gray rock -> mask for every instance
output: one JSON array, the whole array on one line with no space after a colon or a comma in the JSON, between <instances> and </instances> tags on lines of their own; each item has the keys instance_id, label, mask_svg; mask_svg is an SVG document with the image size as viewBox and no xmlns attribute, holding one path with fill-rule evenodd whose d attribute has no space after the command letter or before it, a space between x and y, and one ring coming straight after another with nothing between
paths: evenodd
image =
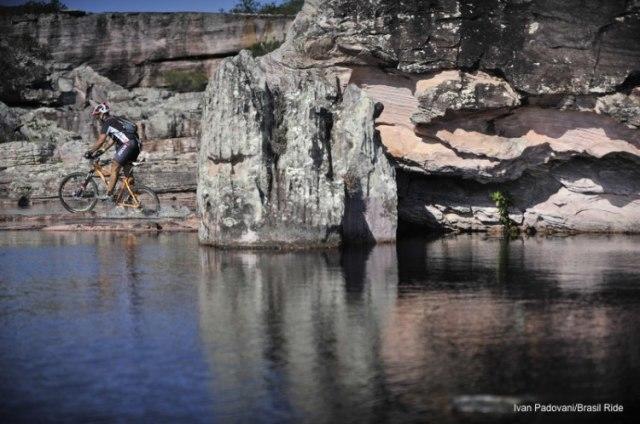
<instances>
[{"instance_id":1,"label":"gray rock","mask_svg":"<svg viewBox=\"0 0 640 424\"><path fill-rule=\"evenodd\" d=\"M210 83L206 92L199 157L198 206L201 217L200 238L203 243L220 246L300 246L335 245L344 242L366 242L391 240L395 238L396 214L396 196L394 173L387 161L373 128L374 104L356 87L350 87L342 94L339 89L316 74L302 71L287 72L284 68L271 69L269 63L257 61L246 51L235 58L224 61Z\"/></svg>"},{"instance_id":2,"label":"gray rock","mask_svg":"<svg viewBox=\"0 0 640 424\"><path fill-rule=\"evenodd\" d=\"M0 143L3 143L11 141L15 141L23 138L19 131L20 123L18 113L0 101Z\"/></svg>"},{"instance_id":3,"label":"gray rock","mask_svg":"<svg viewBox=\"0 0 640 424\"><path fill-rule=\"evenodd\" d=\"M418 111L411 116L411 122L417 125L423 125L431 123L435 118L443 117L449 111L494 109L515 107L520 105L520 96L504 81L481 72L470 74L458 71L446 71L429 78L420 80L416 86L415 96L418 100Z\"/></svg>"},{"instance_id":4,"label":"gray rock","mask_svg":"<svg viewBox=\"0 0 640 424\"><path fill-rule=\"evenodd\" d=\"M26 103L32 101L36 95L38 87L43 91L49 91L42 88L49 86L48 75L52 69L48 57L48 52L33 39L31 33L25 34L13 40L6 36L5 28L0 31L2 35L0 42L0 57L2 57L2 66L0 66L0 101L11 103ZM29 98L25 98L24 90L29 92ZM2 20L12 21L6 18L0 18Z\"/></svg>"},{"instance_id":5,"label":"gray rock","mask_svg":"<svg viewBox=\"0 0 640 424\"><path fill-rule=\"evenodd\" d=\"M358 2L337 0L308 0L301 14L295 20L285 46L279 53L280 60L290 66L305 68L334 65L365 66L373 65L396 69L406 73L417 74L446 69L479 69L499 71L514 88L530 94L573 93L602 93L614 91L632 72L640 68L640 10L621 0L603 2L599 0L554 0L522 2L491 0L460 1L450 0L426 4L422 1L371 0Z\"/></svg>"},{"instance_id":6,"label":"gray rock","mask_svg":"<svg viewBox=\"0 0 640 424\"><path fill-rule=\"evenodd\" d=\"M111 13L99 14L63 13L0 17L0 32L9 45L14 45L26 36L31 37L36 45L44 48L53 63L66 65L60 67L68 69L82 65L89 65L99 73L125 87L167 85L164 77L169 70L201 71L211 75L221 57L230 56L256 43L267 40L282 40L291 21L289 16L258 16L209 13ZM43 79L47 71L39 72L33 68L24 67L37 79ZM17 85L25 87L30 82L26 80ZM5 98L0 90L0 100Z\"/></svg>"},{"instance_id":7,"label":"gray rock","mask_svg":"<svg viewBox=\"0 0 640 424\"><path fill-rule=\"evenodd\" d=\"M640 127L640 96L636 95L626 95L623 93L615 93L615 94L604 96L599 98L595 106L595 112L611 116L620 122L625 123L631 127L636 129Z\"/></svg>"}]
</instances>

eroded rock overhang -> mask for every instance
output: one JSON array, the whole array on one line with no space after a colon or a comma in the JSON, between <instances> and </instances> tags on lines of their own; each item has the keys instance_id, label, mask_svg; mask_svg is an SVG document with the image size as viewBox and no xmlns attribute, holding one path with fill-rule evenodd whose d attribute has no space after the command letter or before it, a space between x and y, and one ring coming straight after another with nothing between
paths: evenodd
<instances>
[{"instance_id":1,"label":"eroded rock overhang","mask_svg":"<svg viewBox=\"0 0 640 424\"><path fill-rule=\"evenodd\" d=\"M410 223L444 229L483 230L499 222L498 212L488 197L493 190L508 191L514 199L513 218L521 224L549 230L610 231L640 231L640 205L637 200L640 136L637 127L640 110L640 93L637 89L604 95L529 96L515 91L506 80L481 72L442 71L424 75L406 74L371 68L357 67L344 74L350 83L358 85L375 101L385 105L385 110L375 123L383 143L399 169L399 217Z\"/></svg>"},{"instance_id":2,"label":"eroded rock overhang","mask_svg":"<svg viewBox=\"0 0 640 424\"><path fill-rule=\"evenodd\" d=\"M373 100L383 103L386 109L375 124L388 153L398 167L399 218L408 222L443 229L484 230L498 223L497 211L488 196L494 190L509 191L514 199L513 218L524 225L551 230L640 232L640 214L637 183L638 131L640 116L640 5L633 1L618 0L609 2L568 0L472 1L399 2L383 0L357 2L308 0L294 23L284 46L271 56L289 67L332 70L344 86L352 83L362 88Z\"/></svg>"}]
</instances>

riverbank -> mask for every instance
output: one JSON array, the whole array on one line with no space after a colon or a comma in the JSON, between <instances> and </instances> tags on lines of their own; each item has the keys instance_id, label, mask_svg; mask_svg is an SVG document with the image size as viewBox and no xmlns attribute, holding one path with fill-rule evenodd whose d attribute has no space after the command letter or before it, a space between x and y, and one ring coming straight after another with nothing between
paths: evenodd
<instances>
[{"instance_id":1,"label":"riverbank","mask_svg":"<svg viewBox=\"0 0 640 424\"><path fill-rule=\"evenodd\" d=\"M64 209L57 198L35 199L24 205L17 205L15 201L7 199L0 201L0 231L16 230L69 231L94 231L159 232L197 232L199 222L195 210L195 199L193 193L180 193L176 194L160 194L161 210L159 217L146 218L130 217L120 208L107 208L104 204L99 204L90 212L73 214Z\"/></svg>"}]
</instances>

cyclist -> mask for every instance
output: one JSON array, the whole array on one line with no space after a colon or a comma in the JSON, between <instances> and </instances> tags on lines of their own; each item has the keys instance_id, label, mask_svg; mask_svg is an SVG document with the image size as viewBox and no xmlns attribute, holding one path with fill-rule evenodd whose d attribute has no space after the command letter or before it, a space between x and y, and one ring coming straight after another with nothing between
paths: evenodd
<instances>
[{"instance_id":1,"label":"cyclist","mask_svg":"<svg viewBox=\"0 0 640 424\"><path fill-rule=\"evenodd\" d=\"M116 143L116 152L111 165L110 177L107 190L106 199L112 198L114 190L120 170L124 168L125 175L129 174L131 167L131 163L136 160L142 148L142 144L139 138L136 125L128 119L111 115L109 106L105 103L100 103L92 110L92 116L100 121L100 127L99 136L94 146L84 154L85 158L91 159L94 155L105 143L108 136L112 139L111 143L104 149L106 150Z\"/></svg>"}]
</instances>

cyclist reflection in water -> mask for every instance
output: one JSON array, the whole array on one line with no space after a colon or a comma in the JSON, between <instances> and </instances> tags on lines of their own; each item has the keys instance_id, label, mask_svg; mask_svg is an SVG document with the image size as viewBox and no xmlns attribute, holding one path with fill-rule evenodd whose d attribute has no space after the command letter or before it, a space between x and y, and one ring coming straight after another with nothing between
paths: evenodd
<instances>
[{"instance_id":1,"label":"cyclist reflection in water","mask_svg":"<svg viewBox=\"0 0 640 424\"><path fill-rule=\"evenodd\" d=\"M131 163L137 159L142 148L142 144L138 135L137 126L127 118L111 116L109 106L105 103L101 103L94 108L92 116L100 121L100 129L98 139L93 147L84 154L86 158L91 159L94 155L105 143L109 136L112 140L104 150L109 148L116 142L116 152L111 165L110 177L107 190L106 197L108 199L112 197L119 173L121 168L124 168L125 175L129 175L131 168Z\"/></svg>"}]
</instances>

